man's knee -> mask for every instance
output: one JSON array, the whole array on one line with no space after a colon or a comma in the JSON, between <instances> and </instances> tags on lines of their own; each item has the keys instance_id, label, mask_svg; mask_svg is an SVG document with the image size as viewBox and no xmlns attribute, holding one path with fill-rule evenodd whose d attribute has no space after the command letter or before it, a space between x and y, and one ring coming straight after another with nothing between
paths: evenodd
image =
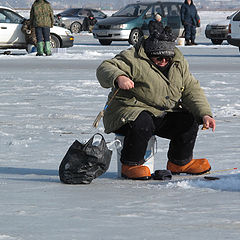
<instances>
[{"instance_id":1,"label":"man's knee","mask_svg":"<svg viewBox=\"0 0 240 240\"><path fill-rule=\"evenodd\" d=\"M133 131L140 133L142 135L146 136L150 138L153 134L155 130L155 128L153 120L151 114L145 111L141 112L135 121L134 121L130 124Z\"/></svg>"}]
</instances>

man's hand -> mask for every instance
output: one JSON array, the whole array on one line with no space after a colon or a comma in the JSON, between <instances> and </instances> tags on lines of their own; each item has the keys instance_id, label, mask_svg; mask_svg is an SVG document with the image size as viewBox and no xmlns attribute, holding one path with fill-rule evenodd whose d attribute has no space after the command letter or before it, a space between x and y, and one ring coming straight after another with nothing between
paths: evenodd
<instances>
[{"instance_id":1,"label":"man's hand","mask_svg":"<svg viewBox=\"0 0 240 240\"><path fill-rule=\"evenodd\" d=\"M120 89L128 90L132 88L134 88L134 82L129 78L123 75L119 76L118 76L116 80L116 82L117 82Z\"/></svg>"},{"instance_id":2,"label":"man's hand","mask_svg":"<svg viewBox=\"0 0 240 240\"><path fill-rule=\"evenodd\" d=\"M204 126L203 129L205 128L207 129L212 128L212 131L214 131L216 126L215 120L211 117L207 115L206 114L203 118L203 122Z\"/></svg>"}]
</instances>

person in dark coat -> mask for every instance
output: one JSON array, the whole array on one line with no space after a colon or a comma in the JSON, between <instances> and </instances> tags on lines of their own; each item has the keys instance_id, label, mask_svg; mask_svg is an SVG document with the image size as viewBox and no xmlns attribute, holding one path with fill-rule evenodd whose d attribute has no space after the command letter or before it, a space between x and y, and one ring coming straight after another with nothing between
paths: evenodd
<instances>
[{"instance_id":1,"label":"person in dark coat","mask_svg":"<svg viewBox=\"0 0 240 240\"><path fill-rule=\"evenodd\" d=\"M197 12L197 10L192 0L184 0L186 1L182 4L180 13L181 15L181 20L184 27L185 35L186 45L196 45L195 40L196 31L196 27L199 27L200 25L200 18Z\"/></svg>"},{"instance_id":2,"label":"person in dark coat","mask_svg":"<svg viewBox=\"0 0 240 240\"><path fill-rule=\"evenodd\" d=\"M35 32L35 28L30 25L30 19L25 19L23 23L22 22L22 26L21 30L24 34L25 35L25 39L27 46L26 50L27 50L28 53L30 53L34 52L36 48L34 47L37 47L37 40Z\"/></svg>"},{"instance_id":3,"label":"person in dark coat","mask_svg":"<svg viewBox=\"0 0 240 240\"><path fill-rule=\"evenodd\" d=\"M23 23L22 22L22 26L21 30L25 35L25 39L27 44L30 44L35 46L37 45L37 41L35 32L35 28L30 26L30 21L29 19L25 19Z\"/></svg>"},{"instance_id":4,"label":"person in dark coat","mask_svg":"<svg viewBox=\"0 0 240 240\"><path fill-rule=\"evenodd\" d=\"M84 18L83 23L83 27L84 31L87 31L92 32L92 29L93 27L97 22L96 18L91 14L88 14L88 16Z\"/></svg>"},{"instance_id":5,"label":"person in dark coat","mask_svg":"<svg viewBox=\"0 0 240 240\"><path fill-rule=\"evenodd\" d=\"M162 19L160 14L156 13L154 17L154 18L155 19L150 21L148 26L149 30L149 35L153 35L156 37L157 37L156 35L162 32L163 30L163 25L161 21L161 19Z\"/></svg>"}]
</instances>

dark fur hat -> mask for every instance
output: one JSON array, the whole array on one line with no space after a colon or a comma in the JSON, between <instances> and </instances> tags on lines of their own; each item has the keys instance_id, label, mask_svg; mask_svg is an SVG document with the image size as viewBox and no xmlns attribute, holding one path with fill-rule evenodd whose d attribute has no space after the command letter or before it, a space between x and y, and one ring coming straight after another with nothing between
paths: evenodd
<instances>
[{"instance_id":1,"label":"dark fur hat","mask_svg":"<svg viewBox=\"0 0 240 240\"><path fill-rule=\"evenodd\" d=\"M149 57L159 56L172 57L174 56L174 52L175 44L176 37L173 35L172 30L170 27L166 26L161 33L159 32L155 32L148 37L145 42L144 48L146 53L148 56Z\"/></svg>"}]
</instances>

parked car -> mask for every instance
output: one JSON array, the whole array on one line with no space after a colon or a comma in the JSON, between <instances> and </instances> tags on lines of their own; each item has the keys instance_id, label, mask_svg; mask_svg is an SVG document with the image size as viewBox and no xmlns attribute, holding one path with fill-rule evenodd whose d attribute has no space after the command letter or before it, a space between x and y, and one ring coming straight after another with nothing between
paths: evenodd
<instances>
[{"instance_id":1,"label":"parked car","mask_svg":"<svg viewBox=\"0 0 240 240\"><path fill-rule=\"evenodd\" d=\"M233 14L229 16L224 20L221 21L208 24L207 25L205 29L205 36L211 40L213 44L222 44L224 40L227 40L228 30L229 22L231 18L234 14L233 12Z\"/></svg>"},{"instance_id":2,"label":"parked car","mask_svg":"<svg viewBox=\"0 0 240 240\"><path fill-rule=\"evenodd\" d=\"M24 33L21 31L23 20L24 22L25 18L12 9L5 7L1 7L0 5L0 49L6 49L10 48L15 49L26 49L27 51L27 46ZM70 31L64 28L55 26L54 27L50 29L50 33L51 39L50 38L52 48L63 48L72 47L73 45L74 37L72 36Z\"/></svg>"},{"instance_id":3,"label":"parked car","mask_svg":"<svg viewBox=\"0 0 240 240\"><path fill-rule=\"evenodd\" d=\"M56 16L61 19L62 22L65 26L68 29L73 33L78 33L83 30L83 21L86 16L93 15L96 19L97 21L101 19L103 19L107 17L107 15L100 11L95 9L85 8L70 8L56 15Z\"/></svg>"},{"instance_id":4,"label":"parked car","mask_svg":"<svg viewBox=\"0 0 240 240\"><path fill-rule=\"evenodd\" d=\"M114 41L127 41L131 44L135 44L141 36L149 34L148 29L148 25L149 21L153 19L155 14L158 13L162 16L162 21L164 26L168 25L172 28L175 35L178 36L182 35L183 27L181 23L180 14L181 2L153 2L143 3L139 2L132 4L130 4L121 9L110 17L107 18L96 23L93 29L93 37L99 40L100 44L105 45L110 45Z\"/></svg>"},{"instance_id":5,"label":"parked car","mask_svg":"<svg viewBox=\"0 0 240 240\"><path fill-rule=\"evenodd\" d=\"M231 19L229 25L229 32L227 38L228 43L235 46L239 47L239 52L240 50L240 10L238 11L237 11Z\"/></svg>"}]
</instances>

